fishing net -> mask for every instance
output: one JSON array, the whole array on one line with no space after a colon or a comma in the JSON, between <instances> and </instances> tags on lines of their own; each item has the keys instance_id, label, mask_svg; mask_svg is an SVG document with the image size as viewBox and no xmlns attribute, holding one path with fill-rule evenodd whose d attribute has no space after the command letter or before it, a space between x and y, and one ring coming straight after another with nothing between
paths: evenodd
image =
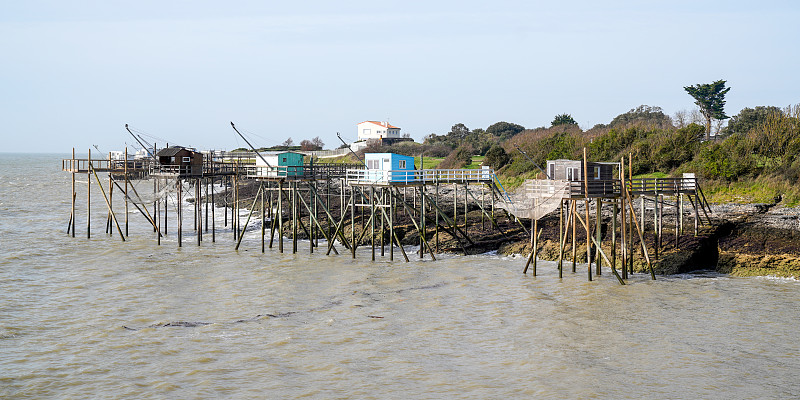
<instances>
[{"instance_id":1,"label":"fishing net","mask_svg":"<svg viewBox=\"0 0 800 400\"><path fill-rule=\"evenodd\" d=\"M497 205L497 207L504 209L518 218L533 219L540 219L558 208L562 199L568 196L568 182L560 180L527 180L517 190L509 194L507 199Z\"/></svg>"},{"instance_id":2,"label":"fishing net","mask_svg":"<svg viewBox=\"0 0 800 400\"><path fill-rule=\"evenodd\" d=\"M167 180L166 185L160 187L157 191L147 190L141 190L138 186L136 192L129 190L128 194L131 202L138 204L143 204L147 205L152 204L156 201L164 200L168 196L173 195L177 190L177 180ZM152 187L151 181L144 181L149 183Z\"/></svg>"}]
</instances>

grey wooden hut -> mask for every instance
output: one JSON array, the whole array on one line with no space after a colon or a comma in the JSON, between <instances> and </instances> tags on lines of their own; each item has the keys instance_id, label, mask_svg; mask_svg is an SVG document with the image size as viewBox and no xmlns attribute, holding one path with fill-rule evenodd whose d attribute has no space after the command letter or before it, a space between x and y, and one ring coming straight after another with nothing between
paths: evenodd
<instances>
[{"instance_id":1,"label":"grey wooden hut","mask_svg":"<svg viewBox=\"0 0 800 400\"><path fill-rule=\"evenodd\" d=\"M619 188L614 177L614 168L619 164L615 163L593 162L587 162L588 176L588 184L589 190L588 197L601 197L618 195ZM584 185L579 183L584 181L585 174L582 161L576 160L556 159L558 160L548 160L546 169L549 180L561 180L576 183L569 185L571 195L576 196L583 196L585 190Z\"/></svg>"},{"instance_id":2,"label":"grey wooden hut","mask_svg":"<svg viewBox=\"0 0 800 400\"><path fill-rule=\"evenodd\" d=\"M584 180L583 162L579 160L573 160L560 159L556 160L547 160L547 173L549 179L572 181L580 181ZM614 163L587 162L587 166L589 173L588 180L614 180L614 167L618 164Z\"/></svg>"},{"instance_id":3,"label":"grey wooden hut","mask_svg":"<svg viewBox=\"0 0 800 400\"><path fill-rule=\"evenodd\" d=\"M166 174L176 174L182 177L188 177L192 176L197 177L202 176L203 157L202 153L180 146L171 146L161 150L156 154L160 167L160 172Z\"/></svg>"}]
</instances>

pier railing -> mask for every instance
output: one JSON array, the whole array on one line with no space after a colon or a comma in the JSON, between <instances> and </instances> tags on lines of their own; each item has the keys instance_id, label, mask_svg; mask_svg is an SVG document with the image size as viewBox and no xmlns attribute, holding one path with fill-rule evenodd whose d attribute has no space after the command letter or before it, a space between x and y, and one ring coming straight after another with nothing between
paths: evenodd
<instances>
[{"instance_id":1,"label":"pier railing","mask_svg":"<svg viewBox=\"0 0 800 400\"><path fill-rule=\"evenodd\" d=\"M682 177L684 178L647 178L635 179L628 181L628 187L632 194L673 193L691 193L697 190L697 178Z\"/></svg>"},{"instance_id":2,"label":"pier railing","mask_svg":"<svg viewBox=\"0 0 800 400\"><path fill-rule=\"evenodd\" d=\"M123 173L127 166L128 172L140 172L149 170L154 163L152 159L130 160L88 159L62 159L62 170L68 172L88 172L90 163L93 170L100 172L112 172Z\"/></svg>"},{"instance_id":3,"label":"pier railing","mask_svg":"<svg viewBox=\"0 0 800 400\"><path fill-rule=\"evenodd\" d=\"M306 164L302 166L248 166L244 167L244 172L247 177L252 178L280 178L302 180L319 180L345 178L348 170L354 168L357 164Z\"/></svg>"},{"instance_id":4,"label":"pier railing","mask_svg":"<svg viewBox=\"0 0 800 400\"><path fill-rule=\"evenodd\" d=\"M415 170L388 170L366 169L348 169L346 177L348 184L364 184L368 185L375 184L379 185L400 184L420 184L443 183L491 183L494 178L494 170L485 168L483 169L437 169Z\"/></svg>"}]
</instances>

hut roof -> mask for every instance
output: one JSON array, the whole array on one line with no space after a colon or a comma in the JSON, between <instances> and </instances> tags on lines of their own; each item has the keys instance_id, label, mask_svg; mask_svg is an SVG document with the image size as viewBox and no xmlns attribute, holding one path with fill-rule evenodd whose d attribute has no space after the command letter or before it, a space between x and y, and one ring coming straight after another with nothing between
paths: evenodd
<instances>
[{"instance_id":1,"label":"hut roof","mask_svg":"<svg viewBox=\"0 0 800 400\"><path fill-rule=\"evenodd\" d=\"M170 146L172 147L165 148L160 150L156 155L159 157L169 157L177 155L180 151L185 150L185 148L181 146Z\"/></svg>"}]
</instances>

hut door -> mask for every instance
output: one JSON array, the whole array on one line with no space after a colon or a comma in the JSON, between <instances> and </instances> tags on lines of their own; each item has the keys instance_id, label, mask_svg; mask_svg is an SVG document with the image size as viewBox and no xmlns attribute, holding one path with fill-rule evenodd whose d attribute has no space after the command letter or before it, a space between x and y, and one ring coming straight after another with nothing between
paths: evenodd
<instances>
[{"instance_id":1,"label":"hut door","mask_svg":"<svg viewBox=\"0 0 800 400\"><path fill-rule=\"evenodd\" d=\"M576 181L580 180L580 169L578 168L568 167L566 173L567 171L567 180L570 181Z\"/></svg>"}]
</instances>

